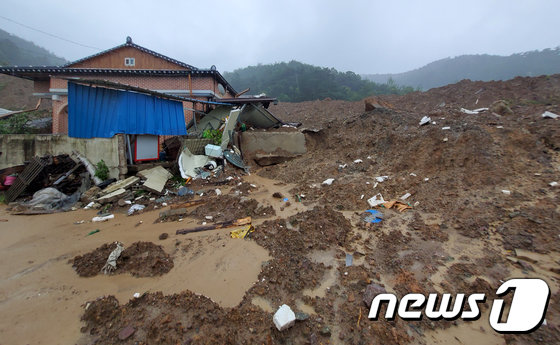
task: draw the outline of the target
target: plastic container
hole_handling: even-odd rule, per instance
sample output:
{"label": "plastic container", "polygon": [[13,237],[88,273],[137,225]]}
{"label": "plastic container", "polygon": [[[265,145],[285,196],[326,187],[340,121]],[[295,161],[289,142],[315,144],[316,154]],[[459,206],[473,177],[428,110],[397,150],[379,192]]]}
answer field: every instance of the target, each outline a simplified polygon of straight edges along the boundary
{"label": "plastic container", "polygon": [[209,144],[208,143],[205,147],[205,154],[208,156],[218,158],[222,157],[222,150],[220,146]]}

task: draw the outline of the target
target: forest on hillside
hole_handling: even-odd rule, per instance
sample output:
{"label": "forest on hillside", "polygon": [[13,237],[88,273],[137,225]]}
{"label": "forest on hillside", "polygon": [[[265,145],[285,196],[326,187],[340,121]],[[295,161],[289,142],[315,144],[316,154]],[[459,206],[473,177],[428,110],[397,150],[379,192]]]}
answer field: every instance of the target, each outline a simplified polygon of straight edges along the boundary
{"label": "forest on hillside", "polygon": [[352,72],[340,72],[333,68],[324,68],[302,63],[297,61],[251,66],[224,73],[225,77],[235,89],[240,91],[250,87],[252,94],[264,93],[273,97],[277,97],[280,101],[297,102],[312,100],[331,99],[357,101],[372,95],[387,94],[404,94],[415,90],[410,87],[401,87],[392,82],[381,84],[362,79],[359,75]]}
{"label": "forest on hillside", "polygon": [[36,45],[29,41],[20,38],[0,29],[0,66],[16,65],[21,66],[39,65],[56,66],[62,65],[66,63],[66,60],[57,56],[45,49]]}
{"label": "forest on hillside", "polygon": [[547,49],[515,54],[508,56],[486,55],[464,55],[452,58],[448,58],[432,62],[418,69],[398,74],[374,74],[362,75],[367,79],[379,83],[384,83],[391,80],[400,85],[408,85],[423,90],[455,83],[465,79],[476,81],[507,80],[520,76],[536,76],[560,73],[560,47],[553,49]]}

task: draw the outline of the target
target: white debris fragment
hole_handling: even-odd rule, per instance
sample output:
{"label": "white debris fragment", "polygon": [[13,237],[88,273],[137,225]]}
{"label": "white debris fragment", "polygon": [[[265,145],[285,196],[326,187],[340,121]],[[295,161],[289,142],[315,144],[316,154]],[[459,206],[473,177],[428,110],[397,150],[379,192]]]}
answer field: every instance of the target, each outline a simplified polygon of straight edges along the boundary
{"label": "white debris fragment", "polygon": [[410,193],[408,193],[404,194],[404,195],[399,198],[404,201],[404,200],[408,199],[411,195]]}
{"label": "white debris fragment", "polygon": [[416,207],[421,203],[418,201],[416,201],[413,206]]}
{"label": "white debris fragment", "polygon": [[140,211],[144,209],[145,207],[144,205],[138,204],[134,204],[129,208],[128,212],[127,212],[129,216],[138,211]]}
{"label": "white debris fragment", "polygon": [[229,176],[225,179],[228,181],[230,181],[234,179],[232,176]]}
{"label": "white debris fragment", "polygon": [[88,209],[92,208],[92,206],[96,203],[93,201],[89,203],[84,207],[84,209]]}
{"label": "white debris fragment", "polygon": [[443,142],[447,142],[448,140],[447,136],[446,138],[443,139]]}
{"label": "white debris fragment", "polygon": [[220,189],[216,188],[215,191],[216,195],[222,195],[222,191]]}
{"label": "white debris fragment", "polygon": [[343,169],[347,167],[347,164],[340,164],[339,167],[341,169]]}
{"label": "white debris fragment", "polygon": [[449,130],[452,128],[448,126],[444,126],[446,127],[442,127],[442,130]]}
{"label": "white debris fragment", "polygon": [[410,173],[410,176],[416,177],[417,175],[414,173]]}
{"label": "white debris fragment", "polygon": [[213,220],[213,216],[205,216],[205,219],[209,220]]}
{"label": "white debris fragment", "polygon": [[541,116],[544,118],[548,118],[557,119],[560,115],[558,115],[549,111],[545,111]]}
{"label": "white debris fragment", "polygon": [[383,182],[389,178],[389,176],[379,176],[375,178],[377,182],[381,183],[382,182]]}
{"label": "white debris fragment", "polygon": [[502,190],[502,193],[506,195],[511,195],[511,191],[509,190]]}
{"label": "white debris fragment", "polygon": [[369,160],[373,158],[371,156],[367,156],[368,161]]}
{"label": "white debris fragment", "polygon": [[375,182],[373,186],[373,188],[376,188],[378,186],[379,182]]}
{"label": "white debris fragment", "polygon": [[427,116],[425,116],[420,120],[419,125],[422,126],[428,124],[431,122],[431,118]]}
{"label": "white debris fragment", "polygon": [[251,184],[249,185],[253,188],[257,188],[257,185],[253,184]]}
{"label": "white debris fragment", "polygon": [[321,183],[324,185],[331,185],[334,181],[336,179],[332,178],[329,178],[325,180]]}
{"label": "white debris fragment", "polygon": [[358,164],[363,162],[363,160],[359,159],[357,159],[353,161],[355,162],[353,163]]}
{"label": "white debris fragment", "polygon": [[503,129],[504,127],[500,125],[495,127],[498,129]]}
{"label": "white debris fragment", "polygon": [[381,204],[385,203],[385,201],[381,193],[378,193],[371,198],[367,200],[368,203],[371,207],[375,207]]}
{"label": "white debris fragment", "polygon": [[133,294],[134,299],[135,298],[139,298],[140,297],[140,293],[137,292]]}
{"label": "white debris fragment", "polygon": [[360,198],[360,200],[364,200],[363,199],[365,195],[363,193]]}
{"label": "white debris fragment", "polygon": [[558,182],[554,181],[552,182],[551,182],[548,184],[552,187],[558,186]]}
{"label": "white debris fragment", "polygon": [[117,269],[116,262],[119,257],[124,249],[124,248],[121,242],[116,242],[116,248],[110,253],[108,258],[102,270],[104,274],[108,274],[112,272]]}
{"label": "white debris fragment", "polygon": [[161,207],[166,207],[169,205],[165,202],[164,201],[161,205],[163,206]]}
{"label": "white debris fragment", "polygon": [[295,314],[288,305],[284,304],[276,311],[273,317],[273,321],[276,327],[280,332],[291,327],[295,324]]}
{"label": "white debris fragment", "polygon": [[424,178],[424,182],[425,180],[426,182],[430,180],[429,179],[431,178],[428,177]]}
{"label": "white debris fragment", "polygon": [[114,215],[112,214],[108,214],[110,215],[102,216],[97,216],[92,218],[92,222],[101,222],[109,220],[114,218]]}
{"label": "white debris fragment", "polygon": [[460,111],[466,114],[475,115],[488,110],[490,108],[479,108],[474,110],[470,110],[463,108],[461,108]]}

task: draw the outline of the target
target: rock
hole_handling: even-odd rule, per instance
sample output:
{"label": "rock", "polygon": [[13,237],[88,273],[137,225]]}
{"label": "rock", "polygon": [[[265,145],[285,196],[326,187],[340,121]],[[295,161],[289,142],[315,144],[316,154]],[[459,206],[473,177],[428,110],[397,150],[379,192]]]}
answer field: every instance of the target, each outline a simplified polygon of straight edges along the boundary
{"label": "rock", "polygon": [[502,100],[498,100],[493,103],[492,104],[489,108],[490,111],[497,114],[502,115],[513,115],[513,112],[506,101]]}
{"label": "rock", "polygon": [[128,326],[124,328],[119,332],[118,337],[121,340],[125,340],[127,339],[134,334],[136,330],[131,326]]}
{"label": "rock", "polygon": [[80,200],[85,203],[88,203],[94,200],[101,191],[100,187],[94,186],[91,188],[83,193]]}
{"label": "rock", "polygon": [[309,318],[309,314],[302,312],[296,312],[295,315],[296,320],[301,321],[307,320]]}
{"label": "rock", "polygon": [[170,236],[166,233],[163,233],[159,235],[159,240],[164,240],[168,238]]}
{"label": "rock", "polygon": [[375,283],[370,283],[366,288],[365,293],[364,291],[363,301],[368,308],[371,307],[372,300],[378,295],[382,293],[386,293],[387,292],[385,288]]}
{"label": "rock", "polygon": [[370,97],[364,100],[365,107],[365,111],[367,112],[372,111],[378,109],[378,110],[382,110],[390,108],[393,106],[389,103],[381,101],[383,100],[378,99],[375,97]]}
{"label": "rock", "polygon": [[294,325],[296,319],[294,313],[288,305],[283,304],[276,312],[273,317],[273,321],[278,330],[282,331],[291,327]]}
{"label": "rock", "polygon": [[194,195],[194,191],[184,186],[182,186],[178,189],[177,194],[180,196],[190,195]]}
{"label": "rock", "polygon": [[272,195],[274,198],[283,199],[283,195],[281,193],[277,192],[273,193]]}
{"label": "rock", "polygon": [[355,300],[355,298],[353,293],[350,293],[348,296],[348,302],[354,302]]}
{"label": "rock", "polygon": [[330,337],[331,335],[331,331],[329,327],[327,326],[325,326],[320,330],[320,334],[324,336]]}

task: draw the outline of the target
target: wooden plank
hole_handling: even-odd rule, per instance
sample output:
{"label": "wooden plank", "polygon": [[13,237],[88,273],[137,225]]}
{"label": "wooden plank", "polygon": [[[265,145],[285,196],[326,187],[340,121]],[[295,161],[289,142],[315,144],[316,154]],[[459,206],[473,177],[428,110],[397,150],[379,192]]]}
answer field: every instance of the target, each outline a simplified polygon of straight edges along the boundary
{"label": "wooden plank", "polygon": [[186,234],[204,231],[232,227],[251,224],[251,217],[243,218],[224,222],[212,224],[212,225],[203,226],[191,229],[185,229],[177,230],[175,234]]}

